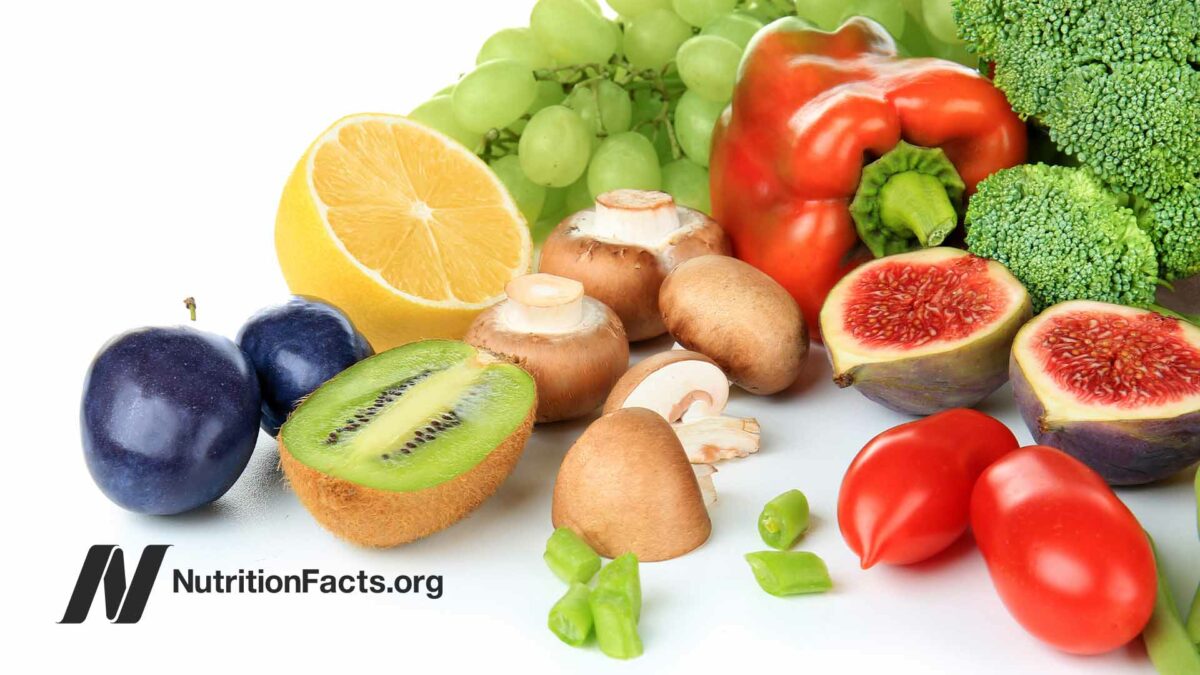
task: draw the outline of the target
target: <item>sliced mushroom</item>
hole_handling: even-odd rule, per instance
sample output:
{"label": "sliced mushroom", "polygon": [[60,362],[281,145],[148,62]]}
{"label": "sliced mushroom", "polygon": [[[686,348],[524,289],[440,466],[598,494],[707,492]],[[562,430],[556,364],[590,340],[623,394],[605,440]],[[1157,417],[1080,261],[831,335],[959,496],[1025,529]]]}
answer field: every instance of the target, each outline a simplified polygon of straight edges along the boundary
{"label": "sliced mushroom", "polygon": [[729,394],[729,382],[725,374],[713,360],[701,354],[681,349],[673,349],[649,357],[634,366],[617,382],[605,404],[605,413],[624,408],[638,407],[652,410],[670,422],[692,463],[706,464],[725,459],[745,457],[759,450],[760,425],[754,418],[737,418],[723,415]]}
{"label": "sliced mushroom", "polygon": [[808,330],[796,302],[784,288],[764,273],[744,262],[727,256],[708,255],[691,259],[677,266],[666,278],[660,289],[659,303],[664,323],[674,339],[685,348],[707,355],[740,387],[754,394],[773,394],[788,388],[797,380],[809,351]]}
{"label": "sliced mushroom", "polygon": [[594,208],[583,210],[565,219],[543,244],[539,266],[540,271],[578,280],[582,283],[587,294],[607,304],[620,318],[631,342],[653,338],[665,332],[658,306],[659,290],[665,276],[681,262],[701,255],[714,254],[728,255],[731,249],[728,238],[717,223],[701,212],[677,205],[667,193],[633,190],[617,190],[599,195]]}
{"label": "sliced mushroom", "polygon": [[526,369],[534,377],[538,395],[537,422],[547,422],[577,418],[596,410],[629,364],[628,342],[619,318],[601,302],[584,295],[583,285],[576,281],[547,274],[530,274],[511,280],[506,288],[507,299],[481,313],[472,324],[464,338],[466,342],[503,356]]}

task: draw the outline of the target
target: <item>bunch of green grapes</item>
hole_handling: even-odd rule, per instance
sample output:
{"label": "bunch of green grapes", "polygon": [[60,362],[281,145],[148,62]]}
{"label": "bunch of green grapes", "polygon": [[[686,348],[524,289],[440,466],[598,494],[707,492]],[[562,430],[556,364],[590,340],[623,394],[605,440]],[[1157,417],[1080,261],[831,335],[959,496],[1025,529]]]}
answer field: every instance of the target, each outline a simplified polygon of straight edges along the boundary
{"label": "bunch of green grapes", "polygon": [[[714,125],[731,100],[741,57],[753,35],[769,21],[794,13],[827,30],[856,13],[870,16],[901,36],[909,16],[898,0],[605,0],[617,18],[606,17],[597,0],[536,0],[527,27],[503,29],[487,39],[478,52],[475,69],[412,111],[409,116],[450,136],[484,158],[511,193],[538,240],[566,216],[591,205],[599,193],[618,188],[662,190],[672,194],[678,203],[706,212],[710,210],[708,164]],[[920,11],[922,0],[903,0]],[[951,0],[923,0],[947,6]]]}
{"label": "bunch of green grapes", "polygon": [[767,22],[794,11],[791,0],[606,0],[616,18],[607,18],[596,0],[536,0],[527,27],[503,29],[487,39],[477,55],[475,69],[412,111],[410,117],[446,134],[479,154],[508,188],[537,237],[546,235],[564,216],[591,205],[599,193],[619,188],[664,190],[681,204],[707,212],[710,208],[707,166],[714,124],[732,97],[737,68],[749,39]]}
{"label": "bunch of green grapes", "polygon": [[902,54],[906,56],[935,57],[955,61],[973,67],[978,66],[978,59],[967,51],[962,40],[958,36],[950,0],[795,0],[796,14],[824,30],[832,30],[852,16],[866,16],[875,20],[885,27],[897,42]]}

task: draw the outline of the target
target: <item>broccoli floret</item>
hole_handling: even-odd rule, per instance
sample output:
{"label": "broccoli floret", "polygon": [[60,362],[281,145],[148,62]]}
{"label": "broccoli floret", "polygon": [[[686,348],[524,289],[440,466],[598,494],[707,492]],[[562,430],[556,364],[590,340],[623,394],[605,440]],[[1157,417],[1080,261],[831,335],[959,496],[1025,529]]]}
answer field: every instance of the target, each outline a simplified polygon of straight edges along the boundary
{"label": "broccoli floret", "polygon": [[952,0],[960,33],[973,51],[994,64],[996,85],[1006,93],[1017,112],[1049,126],[1052,138],[1117,189],[1155,198],[1185,183],[1200,181],[1193,163],[1179,160],[1200,155],[1200,71],[1200,0],[1003,0]]}
{"label": "broccoli floret", "polygon": [[1160,260],[1162,278],[1169,280],[1183,279],[1200,273],[1200,187],[1185,186],[1156,201],[1150,202],[1139,200],[1137,207],[1140,224],[1149,235],[1155,246]]}
{"label": "broccoli floret", "polygon": [[1037,164],[1019,166],[998,172],[981,182],[966,212],[966,244],[971,253],[1003,263],[1027,288],[1037,311],[1062,301],[1086,299],[1136,306],[1152,306],[1158,284],[1159,265],[1150,236],[1140,228],[1135,212],[1086,170]]}

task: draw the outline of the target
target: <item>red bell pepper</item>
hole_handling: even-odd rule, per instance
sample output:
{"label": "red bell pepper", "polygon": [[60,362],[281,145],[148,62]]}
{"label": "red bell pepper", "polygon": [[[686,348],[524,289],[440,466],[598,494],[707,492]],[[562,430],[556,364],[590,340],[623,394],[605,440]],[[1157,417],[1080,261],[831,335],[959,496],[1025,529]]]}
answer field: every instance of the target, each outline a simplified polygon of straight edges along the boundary
{"label": "red bell pepper", "polygon": [[972,194],[977,183],[995,171],[1022,163],[1026,156],[1026,129],[1001,92],[979,73],[946,60],[898,58],[894,41],[882,27],[867,18],[852,18],[832,34],[815,29],[799,19],[785,17],[759,32],[745,54],[732,106],[717,124],[710,167],[713,214],[731,236],[735,255],[771,275],[796,298],[812,331],[828,292],[840,278],[868,258],[941,243],[959,222],[964,194]]}

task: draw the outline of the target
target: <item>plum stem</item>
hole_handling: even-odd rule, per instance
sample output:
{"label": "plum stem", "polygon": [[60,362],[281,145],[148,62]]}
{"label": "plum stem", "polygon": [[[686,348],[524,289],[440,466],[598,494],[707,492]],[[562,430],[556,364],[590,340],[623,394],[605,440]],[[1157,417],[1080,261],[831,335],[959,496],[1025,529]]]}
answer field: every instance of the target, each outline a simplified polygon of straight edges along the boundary
{"label": "plum stem", "polygon": [[195,322],[197,318],[197,305],[194,297],[189,296],[183,300],[183,304],[189,310],[191,322]]}

